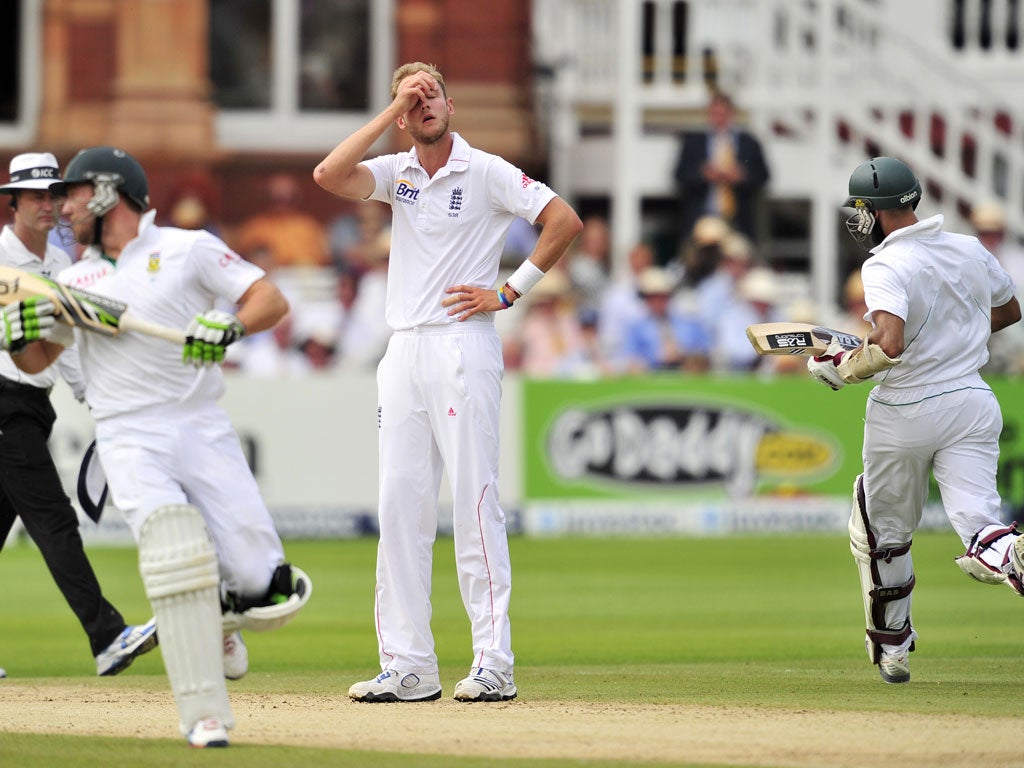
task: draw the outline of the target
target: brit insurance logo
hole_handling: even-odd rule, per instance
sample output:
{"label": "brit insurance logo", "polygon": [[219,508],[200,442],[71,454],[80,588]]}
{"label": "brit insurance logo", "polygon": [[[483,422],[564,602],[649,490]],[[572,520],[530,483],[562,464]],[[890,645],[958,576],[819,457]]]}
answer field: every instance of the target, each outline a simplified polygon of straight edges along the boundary
{"label": "brit insurance logo", "polygon": [[409,205],[414,205],[417,201],[420,190],[408,180],[402,179],[398,179],[395,194],[395,199]]}

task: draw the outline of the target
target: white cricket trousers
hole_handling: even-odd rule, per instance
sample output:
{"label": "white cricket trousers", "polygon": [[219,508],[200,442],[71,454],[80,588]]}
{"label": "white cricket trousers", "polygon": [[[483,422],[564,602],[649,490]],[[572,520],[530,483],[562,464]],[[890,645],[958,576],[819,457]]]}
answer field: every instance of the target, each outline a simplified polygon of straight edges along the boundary
{"label": "white cricket trousers", "polygon": [[453,499],[454,545],[460,592],[471,624],[474,659],[470,664],[510,674],[513,668],[509,615],[511,569],[504,514],[499,504],[498,477],[500,396],[503,367],[501,343],[492,323],[468,321],[444,326],[428,326],[394,333],[377,371],[379,436],[379,514],[380,536],[377,561],[376,620],[381,668],[419,673],[437,673],[438,665],[431,628],[431,590],[432,552],[437,530],[439,492],[443,469],[447,472]]}
{"label": "white cricket trousers", "polygon": [[226,413],[214,402],[191,404],[169,404],[97,421],[97,449],[107,479],[113,504],[122,512],[136,540],[146,518],[156,509],[169,504],[192,504],[200,511],[215,545],[223,588],[243,596],[264,596],[276,567],[284,562],[283,546],[243,453],[237,435]]}
{"label": "white cricket trousers", "polygon": [[868,398],[864,436],[863,455],[867,515],[879,548],[910,542],[927,501],[929,472],[933,473],[939,488],[944,509],[953,527],[966,547],[974,534],[986,526],[1000,524],[1000,498],[997,490],[996,477],[999,452],[998,440],[1002,429],[1001,411],[993,393],[982,384],[891,406]]}

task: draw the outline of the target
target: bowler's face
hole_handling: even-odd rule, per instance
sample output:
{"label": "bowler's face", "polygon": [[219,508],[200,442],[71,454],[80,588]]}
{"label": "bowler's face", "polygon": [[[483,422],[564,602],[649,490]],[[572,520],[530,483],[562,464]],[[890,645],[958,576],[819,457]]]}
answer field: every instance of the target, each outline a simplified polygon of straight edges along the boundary
{"label": "bowler's face", "polygon": [[447,133],[449,125],[449,115],[454,111],[450,100],[445,97],[443,89],[434,81],[434,88],[426,99],[420,99],[419,103],[404,116],[409,133],[415,142],[421,144],[433,144]]}

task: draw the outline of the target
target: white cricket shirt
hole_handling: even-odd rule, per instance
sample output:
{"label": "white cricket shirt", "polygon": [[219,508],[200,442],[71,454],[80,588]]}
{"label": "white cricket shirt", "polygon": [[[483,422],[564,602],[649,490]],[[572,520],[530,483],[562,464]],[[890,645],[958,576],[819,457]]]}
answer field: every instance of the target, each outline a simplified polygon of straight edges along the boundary
{"label": "white cricket shirt", "polygon": [[[473,148],[455,132],[449,161],[431,179],[418,161],[416,151],[380,156],[363,162],[373,173],[377,185],[369,198],[391,204],[393,215],[385,315],[388,325],[395,331],[426,325],[458,323],[441,304],[445,289],[461,284],[487,288],[495,286],[505,237],[517,215],[532,223],[555,194],[548,186],[532,179],[503,158]],[[493,313],[481,313],[466,321],[482,320],[493,323]]]}
{"label": "white cricket shirt", "polygon": [[880,385],[871,394],[871,398],[885,402],[907,402],[907,395],[917,398],[966,386],[985,386],[977,372],[988,359],[987,343],[991,334],[991,307],[1005,305],[1013,296],[1013,280],[974,236],[943,232],[943,216],[937,215],[891,233],[871,251],[872,255],[861,268],[868,312],[863,317],[869,321],[873,312],[883,309],[905,320],[905,347],[900,364],[873,377]]}
{"label": "white cricket shirt", "polygon": [[[55,245],[48,244],[43,261],[28,249],[15,233],[12,226],[7,225],[0,233],[0,264],[29,272],[53,279],[72,262],[69,255]],[[65,361],[63,353],[57,363],[36,374],[29,374],[18,369],[7,352],[0,352],[0,376],[18,382],[48,389],[55,384],[58,373],[62,373],[72,387],[77,389],[76,382],[80,382],[81,374],[74,354],[69,354]]]}
{"label": "white cricket shirt", "polygon": [[[219,239],[206,231],[154,226],[155,209],[141,217],[138,236],[125,246],[111,271],[97,278],[85,289],[128,304],[130,312],[138,318],[184,330],[196,315],[212,308],[218,298],[235,303],[251,285],[266,274],[262,269],[244,260]],[[218,398],[225,390],[219,365],[199,369],[183,363],[181,345],[131,331],[112,338],[89,332],[78,332],[78,346],[87,383],[86,399],[96,420],[157,405],[194,400]],[[68,279],[75,280],[74,270],[68,270]]]}
{"label": "white cricket shirt", "polygon": [[80,259],[60,273],[61,281],[68,285],[89,291],[96,281],[110,272],[114,269],[114,263],[103,257],[98,246],[89,246],[83,253]]}

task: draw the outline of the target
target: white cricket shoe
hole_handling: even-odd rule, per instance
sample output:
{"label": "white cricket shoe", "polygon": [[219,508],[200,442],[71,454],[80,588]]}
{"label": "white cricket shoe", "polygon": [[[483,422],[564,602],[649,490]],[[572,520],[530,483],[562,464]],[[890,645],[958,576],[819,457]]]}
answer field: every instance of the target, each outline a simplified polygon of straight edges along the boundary
{"label": "white cricket shoe", "polygon": [[468,702],[483,702],[506,701],[513,699],[517,696],[517,689],[511,673],[507,674],[484,668],[476,668],[471,670],[470,674],[456,685],[454,692],[454,698],[459,701]]}
{"label": "white cricket shoe", "polygon": [[227,730],[221,721],[216,718],[205,718],[196,723],[190,731],[187,737],[190,747],[201,748],[229,747]]}
{"label": "white cricket shoe", "polygon": [[1016,535],[1009,549],[1009,556],[1011,565],[1013,570],[1020,581],[1024,583],[1024,535]]}
{"label": "white cricket shoe", "polygon": [[347,693],[353,701],[368,703],[393,702],[416,702],[437,700],[442,696],[439,674],[424,674],[406,673],[395,670],[386,670],[374,679],[352,685]]}
{"label": "white cricket shoe", "polygon": [[223,657],[225,678],[232,680],[239,680],[247,673],[249,664],[247,648],[240,632],[236,631],[224,636],[223,645],[224,652]]}
{"label": "white cricket shoe", "polygon": [[123,631],[109,646],[96,656],[97,672],[98,676],[110,676],[118,674],[129,666],[135,658],[150,651],[157,646],[158,641],[155,618],[151,618],[148,622],[142,625],[129,625]]}
{"label": "white cricket shoe", "polygon": [[910,681],[909,651],[905,650],[897,653],[882,652],[879,663],[879,672],[884,682],[892,684],[906,683]]}

